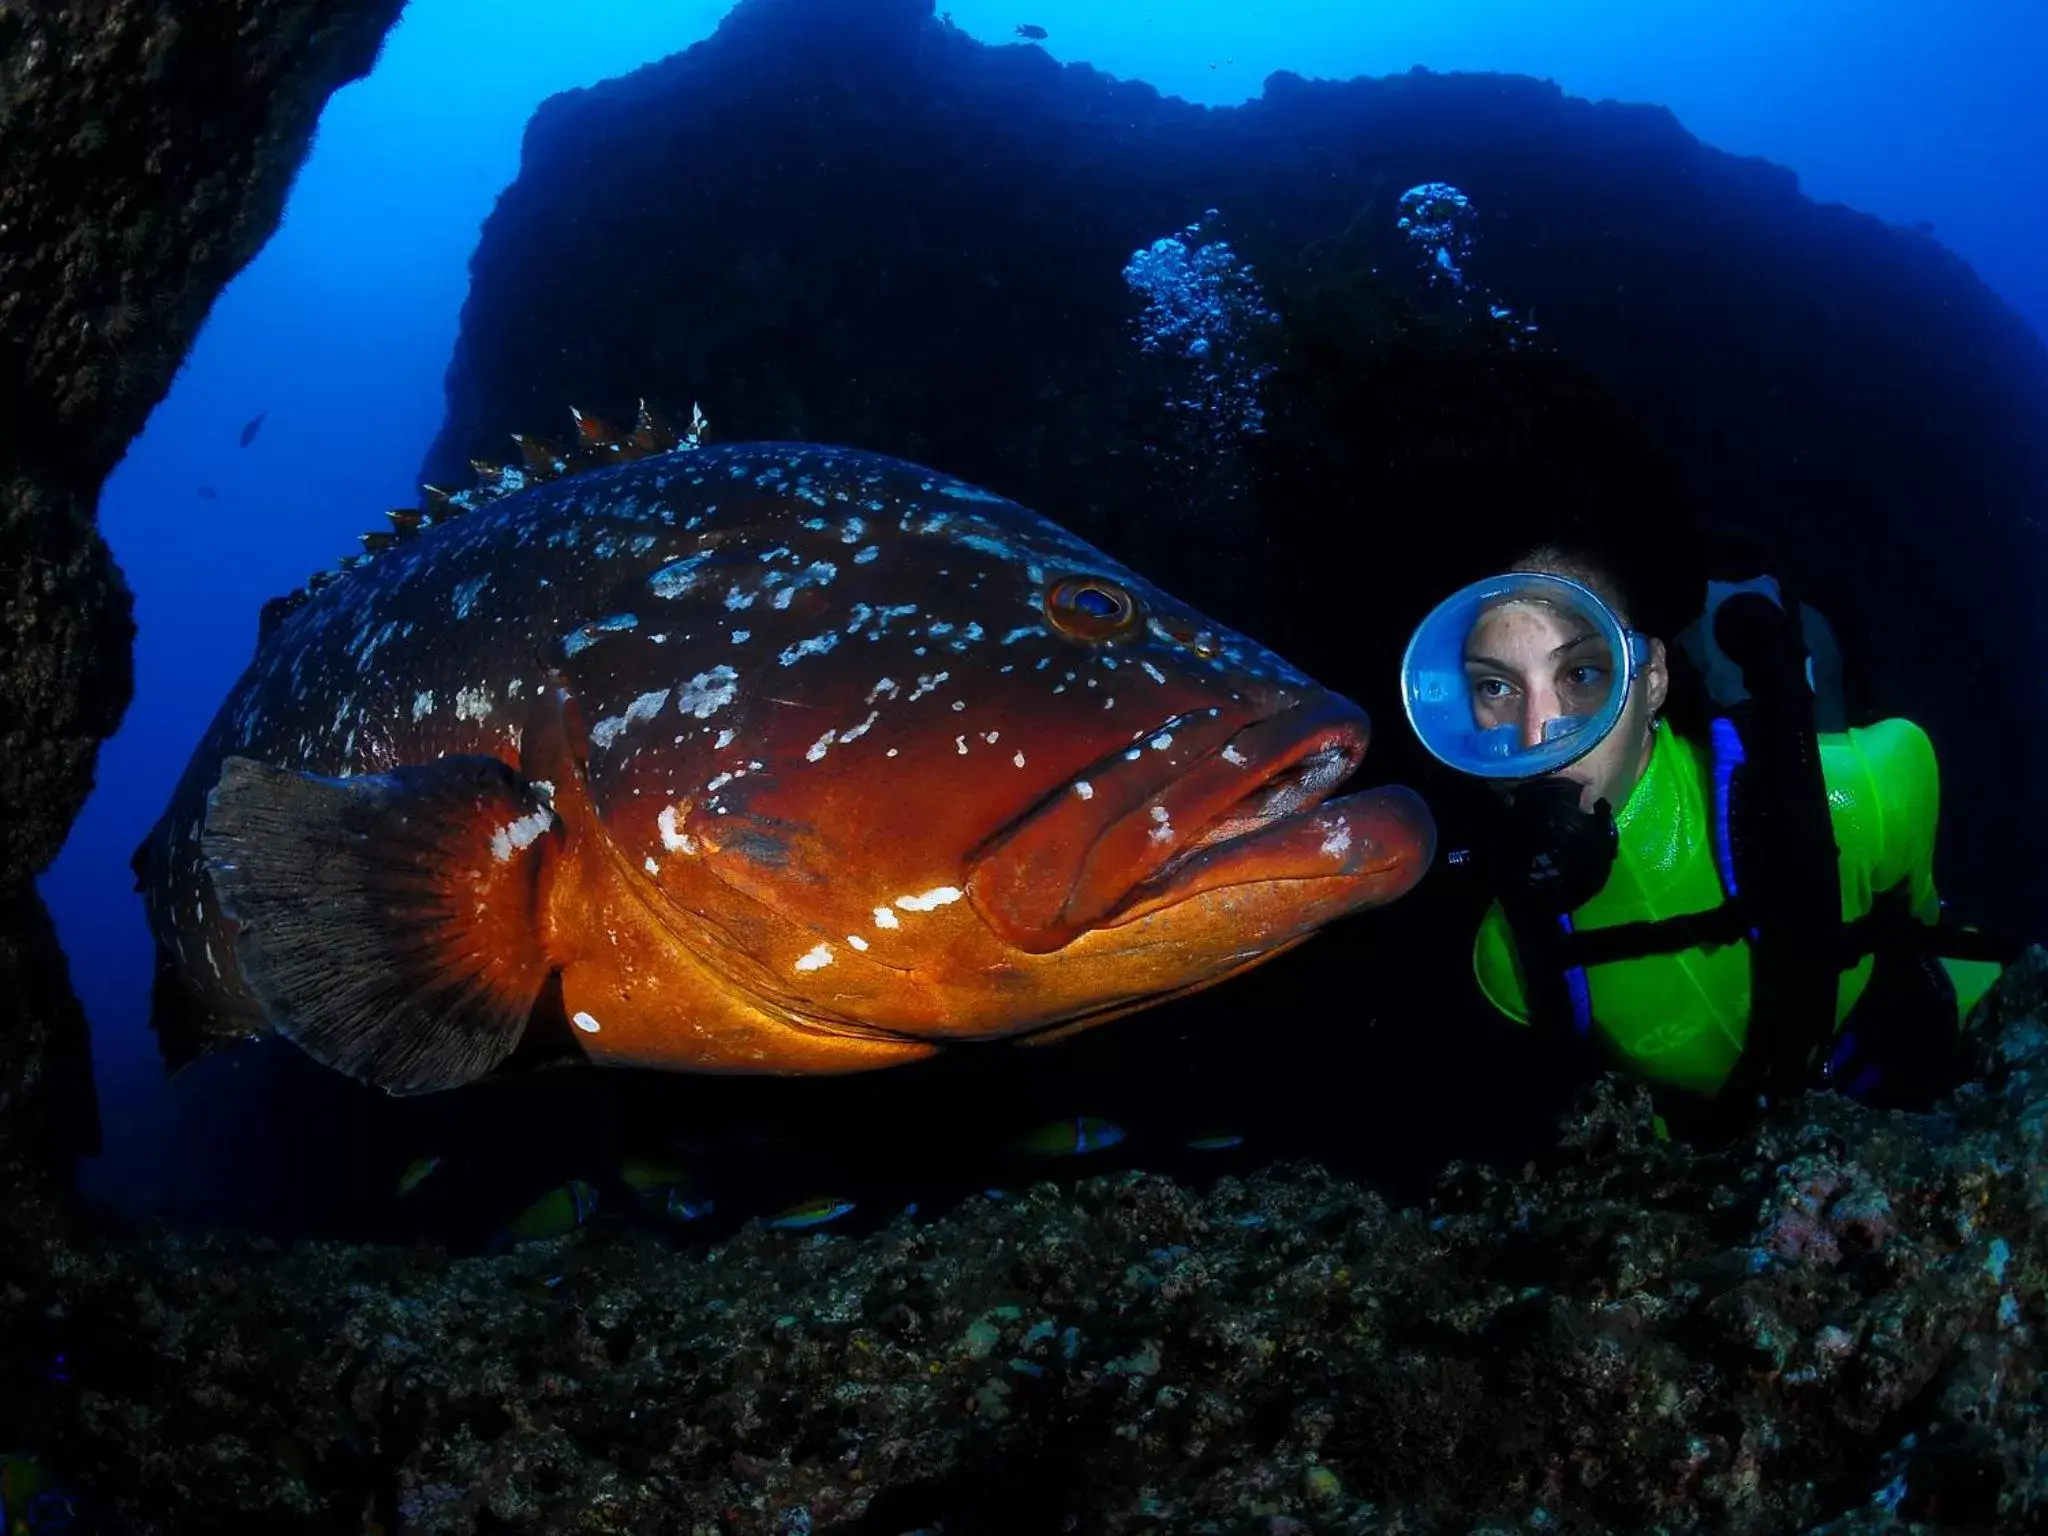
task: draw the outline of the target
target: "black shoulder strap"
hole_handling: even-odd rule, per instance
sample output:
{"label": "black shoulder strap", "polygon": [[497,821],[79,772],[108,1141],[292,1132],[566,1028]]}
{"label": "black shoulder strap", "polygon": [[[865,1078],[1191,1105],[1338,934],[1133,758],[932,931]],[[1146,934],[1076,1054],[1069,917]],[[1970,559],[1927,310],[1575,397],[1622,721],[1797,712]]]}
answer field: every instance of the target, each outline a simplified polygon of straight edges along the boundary
{"label": "black shoulder strap", "polygon": [[1570,917],[1550,911],[1537,902],[1519,899],[1504,892],[1500,899],[1520,966],[1525,1005],[1533,1027],[1555,1037],[1584,1040],[1591,1035],[1590,1001],[1583,965],[1569,952],[1569,941],[1574,937]]}

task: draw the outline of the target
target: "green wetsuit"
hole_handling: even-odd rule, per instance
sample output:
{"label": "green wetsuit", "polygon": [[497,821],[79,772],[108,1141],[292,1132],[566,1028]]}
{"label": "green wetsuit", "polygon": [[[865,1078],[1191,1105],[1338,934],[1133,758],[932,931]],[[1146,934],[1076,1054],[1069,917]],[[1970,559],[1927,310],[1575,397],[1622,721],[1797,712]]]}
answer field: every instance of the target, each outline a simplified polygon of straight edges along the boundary
{"label": "green wetsuit", "polygon": [[[1932,924],[1940,913],[1931,870],[1939,799],[1938,768],[1929,737],[1909,720],[1894,719],[1818,738],[1840,864],[1844,920],[1864,916],[1879,895],[1904,885],[1914,915]],[[1747,942],[1597,964],[1586,969],[1594,1026],[1633,1068],[1653,1083],[1710,1095],[1720,1087],[1740,1056],[1748,1028],[1750,988]],[[1710,770],[1704,753],[1660,721],[1646,770],[1615,819],[1619,853],[1604,888],[1571,915],[1582,931],[1702,911],[1720,905],[1724,896],[1713,852]],[[1494,1007],[1520,1023],[1529,1021],[1519,963],[1505,914],[1496,902],[1481,924],[1473,960],[1480,987]],[[1991,984],[2000,967],[1984,962],[1943,960],[1956,987],[1960,1019]],[[1836,1017],[1838,1027],[1865,989],[1874,963],[1867,957],[1841,976]]]}

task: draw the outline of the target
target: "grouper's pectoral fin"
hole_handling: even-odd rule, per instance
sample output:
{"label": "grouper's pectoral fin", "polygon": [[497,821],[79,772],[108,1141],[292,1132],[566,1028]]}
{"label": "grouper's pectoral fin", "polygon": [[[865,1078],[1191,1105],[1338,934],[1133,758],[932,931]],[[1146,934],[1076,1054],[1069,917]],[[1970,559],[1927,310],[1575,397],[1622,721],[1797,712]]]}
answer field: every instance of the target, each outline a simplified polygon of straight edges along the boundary
{"label": "grouper's pectoral fin", "polygon": [[563,834],[546,800],[537,788],[494,757],[450,756],[432,763],[347,779],[329,779],[230,756],[210,797],[201,840],[204,860],[222,909],[235,925],[235,962],[274,1027],[323,1064],[397,1095],[453,1088],[490,1072],[514,1052],[552,971],[539,936],[540,873]]}

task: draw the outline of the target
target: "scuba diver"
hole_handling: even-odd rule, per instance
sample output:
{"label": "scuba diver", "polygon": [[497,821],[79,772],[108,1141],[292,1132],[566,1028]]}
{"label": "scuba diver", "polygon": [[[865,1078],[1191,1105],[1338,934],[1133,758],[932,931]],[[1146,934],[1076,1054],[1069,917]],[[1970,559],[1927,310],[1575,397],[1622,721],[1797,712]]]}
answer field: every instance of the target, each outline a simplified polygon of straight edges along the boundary
{"label": "scuba diver", "polygon": [[[1932,872],[1938,804],[1938,766],[1927,734],[1903,718],[1850,729],[1842,701],[1840,651],[1823,621],[1772,577],[1724,567],[1708,585],[1706,612],[1671,641],[1634,624],[1621,561],[1590,539],[1531,547],[1506,572],[1452,592],[1417,627],[1402,661],[1403,704],[1420,741],[1439,761],[1491,790],[1470,857],[1494,896],[1473,946],[1475,978],[1494,1011],[1597,1052],[1648,1083],[1663,1115],[1739,1113],[1821,1084],[1872,1103],[1925,1105],[1965,1074],[1960,1024],[2014,947],[1945,923]],[[1713,707],[1697,725],[1674,724],[1674,691],[1705,686]]]}

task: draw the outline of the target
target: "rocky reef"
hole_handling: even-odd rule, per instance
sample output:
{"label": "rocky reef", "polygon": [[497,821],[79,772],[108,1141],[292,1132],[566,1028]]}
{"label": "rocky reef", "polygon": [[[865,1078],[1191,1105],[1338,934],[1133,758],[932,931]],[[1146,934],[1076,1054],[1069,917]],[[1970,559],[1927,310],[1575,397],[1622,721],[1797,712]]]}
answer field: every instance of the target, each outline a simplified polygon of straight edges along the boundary
{"label": "rocky reef", "polygon": [[[10,6],[0,9],[0,557],[0,998],[0,1166],[11,1189],[68,1169],[70,1155],[93,1142],[84,1023],[32,881],[55,857],[91,785],[98,746],[117,726],[132,691],[130,596],[94,524],[100,486],[165,391],[215,296],[273,231],[327,96],[368,69],[403,0],[111,0],[111,4]],[[30,1103],[61,1091],[62,1104]]]}
{"label": "rocky reef", "polygon": [[1298,1163],[1193,1187],[1137,1171],[963,1204],[856,1238],[748,1229],[711,1246],[598,1227],[491,1258],[454,1259],[435,1247],[276,1246],[191,1235],[16,1247],[0,1302],[0,1366],[11,1386],[0,1430],[38,1426],[38,1443],[105,1531],[815,1533],[1184,1533],[2029,1531],[2048,1508],[2038,1331],[2047,1324],[2048,955],[2034,950],[1977,1020],[1983,1080],[1927,1116],[1815,1097],[1718,1148],[1659,1141],[1646,1097],[1607,1076],[1566,1115],[1555,1150],[1516,1173],[1453,1164],[1424,1205],[1396,1211],[1369,1188]]}

